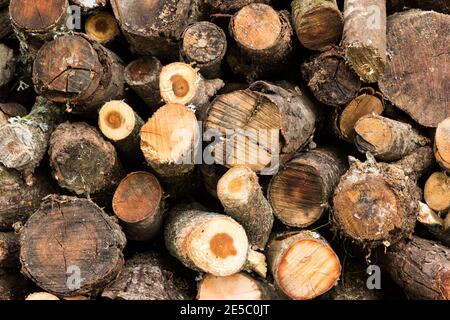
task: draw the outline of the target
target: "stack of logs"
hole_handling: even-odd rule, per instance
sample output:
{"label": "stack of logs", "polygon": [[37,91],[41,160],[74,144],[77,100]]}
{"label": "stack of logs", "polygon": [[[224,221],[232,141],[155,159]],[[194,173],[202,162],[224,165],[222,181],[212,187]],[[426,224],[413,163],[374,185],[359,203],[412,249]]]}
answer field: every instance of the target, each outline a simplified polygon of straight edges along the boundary
{"label": "stack of logs", "polygon": [[[0,299],[56,300],[61,299],[303,299],[450,299],[450,8],[448,0],[404,1],[366,0],[184,0],[95,0],[0,0]],[[374,292],[366,283],[368,265],[379,265],[383,271],[382,289]]]}

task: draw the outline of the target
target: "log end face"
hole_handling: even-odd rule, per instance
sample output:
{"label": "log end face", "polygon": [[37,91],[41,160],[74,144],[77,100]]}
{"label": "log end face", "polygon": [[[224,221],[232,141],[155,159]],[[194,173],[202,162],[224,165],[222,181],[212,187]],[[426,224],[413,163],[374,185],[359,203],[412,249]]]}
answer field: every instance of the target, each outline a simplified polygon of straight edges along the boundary
{"label": "log end face", "polygon": [[450,117],[438,124],[435,137],[435,156],[438,162],[444,170],[450,172]]}
{"label": "log end face", "polygon": [[162,68],[160,75],[160,90],[161,96],[165,102],[169,103],[186,104],[190,103],[196,95],[198,86],[200,81],[200,76],[197,71],[187,64],[176,62]]}
{"label": "log end face", "polygon": [[442,172],[434,172],[428,179],[425,184],[424,191],[424,195],[425,201],[432,210],[439,211],[444,211],[450,208],[450,177]]}
{"label": "log end face", "polygon": [[102,12],[91,16],[87,20],[85,26],[86,34],[102,44],[112,41],[115,37],[119,35],[119,27],[114,17],[108,13]]}
{"label": "log end face", "polygon": [[249,275],[242,273],[237,273],[229,276],[221,277],[210,275],[205,275],[201,282],[200,281],[197,297],[198,300],[262,300],[262,293],[255,279],[254,281]]}
{"label": "log end face", "polygon": [[388,150],[392,143],[393,135],[391,127],[381,118],[374,117],[370,115],[362,118],[356,123],[355,127],[355,131],[356,135],[355,142],[357,146],[363,153],[368,152],[374,153],[375,155],[384,153]]}
{"label": "log end face", "polygon": [[129,85],[137,85],[151,83],[157,80],[162,66],[160,62],[157,58],[153,57],[145,57],[139,59],[132,62],[126,67],[125,72],[125,79]]}
{"label": "log end face", "polygon": [[115,141],[119,141],[124,139],[128,137],[133,131],[135,127],[136,123],[136,116],[133,110],[129,105],[122,101],[115,100],[108,102],[100,109],[98,123],[99,121],[99,127],[103,134],[109,139]]}
{"label": "log end face", "polygon": [[227,171],[218,182],[217,187],[217,193],[221,202],[225,204],[229,203],[246,205],[250,197],[254,196],[255,191],[259,190],[258,178],[255,172],[246,166],[236,166]]}
{"label": "log end face", "polygon": [[46,30],[56,25],[59,21],[66,13],[69,5],[67,0],[11,0],[9,8],[11,18],[14,23],[21,28],[31,32],[34,31],[39,31]]}
{"label": "log end face", "polygon": [[375,49],[359,43],[354,43],[347,46],[345,51],[345,55],[347,60],[363,82],[372,83],[376,83],[383,76],[385,67],[386,60],[386,56],[385,52],[379,52]]}

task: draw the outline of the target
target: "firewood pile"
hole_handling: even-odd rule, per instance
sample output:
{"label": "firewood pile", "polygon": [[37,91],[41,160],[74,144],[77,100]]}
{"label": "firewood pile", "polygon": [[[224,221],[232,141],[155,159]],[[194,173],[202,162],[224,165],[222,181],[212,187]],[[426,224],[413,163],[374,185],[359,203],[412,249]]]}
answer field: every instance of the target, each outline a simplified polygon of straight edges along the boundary
{"label": "firewood pile", "polygon": [[135,300],[246,299],[342,300],[405,299],[450,299],[450,4],[449,0],[292,0],[0,0],[0,300],[117,299]]}

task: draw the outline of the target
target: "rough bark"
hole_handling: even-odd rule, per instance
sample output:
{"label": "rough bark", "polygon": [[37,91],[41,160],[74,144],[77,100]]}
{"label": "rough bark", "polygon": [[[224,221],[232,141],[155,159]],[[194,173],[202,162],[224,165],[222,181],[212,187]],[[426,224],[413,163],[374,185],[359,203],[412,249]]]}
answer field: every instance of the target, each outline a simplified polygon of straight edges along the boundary
{"label": "rough bark", "polygon": [[336,47],[314,56],[302,65],[302,74],[314,96],[321,102],[327,105],[337,107],[349,103],[357,94],[361,86],[361,82],[358,76],[351,67],[347,65],[342,51]]}
{"label": "rough bark", "polygon": [[0,127],[7,124],[9,119],[15,117],[22,117],[26,115],[28,113],[26,109],[21,105],[17,103],[0,103]]}
{"label": "rough bark", "polygon": [[393,12],[408,10],[412,8],[416,8],[424,10],[431,10],[447,14],[450,14],[450,3],[446,0],[391,0],[387,1],[388,13],[395,13]]}
{"label": "rough bark", "polygon": [[344,24],[344,20],[335,0],[295,0],[291,2],[293,22],[297,35],[302,45],[306,48],[312,50],[317,50],[322,51],[330,49],[331,46],[336,44],[341,40]]}
{"label": "rough bark", "polygon": [[70,123],[66,122],[58,126],[51,136],[49,152],[50,162],[53,176],[61,187],[65,188],[78,195],[87,195],[111,191],[120,181],[124,174],[115,149],[112,144],[104,140],[99,131],[85,123]]}
{"label": "rough bark", "polygon": [[377,82],[384,72],[386,61],[386,0],[346,0],[344,11],[344,26],[342,46],[344,47],[346,59],[353,69],[358,74],[362,81],[372,83]]}
{"label": "rough bark", "polygon": [[391,164],[379,163],[371,156],[363,163],[350,157],[351,165],[347,173],[342,177],[335,191],[333,200],[334,222],[343,235],[351,238],[358,243],[370,247],[375,247],[381,245],[389,246],[412,234],[418,212],[418,204],[421,195],[415,181],[433,165],[432,149],[428,147],[422,147],[400,161]]}
{"label": "rough bark", "polygon": [[243,226],[248,236],[250,245],[256,250],[264,250],[271,232],[274,220],[272,209],[267,199],[265,198],[258,180],[258,176],[249,168],[245,166],[237,166],[232,168],[218,181],[217,188],[217,195],[226,213],[232,217]]}
{"label": "rough bark", "polygon": [[436,159],[440,166],[445,170],[450,173],[450,117],[439,123],[436,131],[434,142],[434,151]]}
{"label": "rough bark", "polygon": [[272,179],[268,189],[268,198],[274,210],[274,215],[286,225],[294,227],[308,227],[322,217],[322,213],[330,207],[329,202],[336,186],[347,168],[347,165],[344,157],[338,150],[329,148],[321,148],[299,153],[280,170]]}
{"label": "rough bark", "polygon": [[448,61],[450,49],[450,34],[448,30],[450,26],[450,16],[430,11],[411,10],[406,12],[395,14],[389,17],[388,22],[387,44],[388,56],[385,73],[378,83],[384,95],[400,109],[404,111],[420,124],[429,127],[436,127],[442,121],[450,115],[450,105],[448,101],[448,93],[450,89],[450,65]]}
{"label": "rough bark", "polygon": [[389,249],[385,255],[385,260],[384,265],[391,276],[404,290],[407,295],[412,299],[439,300],[450,300],[450,248],[441,245],[435,242],[427,240],[414,236],[410,241],[406,240]]}
{"label": "rough bark", "polygon": [[26,296],[32,289],[32,284],[27,278],[20,274],[19,270],[15,269],[4,269],[0,268],[0,301],[11,300],[23,300]]}
{"label": "rough bark", "polygon": [[424,197],[425,201],[428,205],[432,209],[436,211],[447,211],[450,207],[450,177],[446,173],[442,172],[435,172],[428,178],[425,184],[424,191]]}
{"label": "rough bark", "polygon": [[90,16],[87,20],[85,24],[85,30],[86,34],[101,44],[105,44],[115,39],[120,33],[118,24],[114,17],[110,14],[106,12],[101,12]]}
{"label": "rough bark", "polygon": [[237,165],[246,165],[258,173],[271,175],[278,169],[278,165],[285,163],[297,152],[309,144],[315,131],[317,116],[317,111],[313,102],[297,88],[293,90],[283,88],[267,82],[259,81],[251,85],[249,89],[236,91],[218,96],[210,105],[204,125],[205,135],[214,140],[215,144],[208,147],[214,162],[230,167]]}
{"label": "rough bark", "polygon": [[126,235],[129,240],[145,241],[153,238],[159,234],[162,228],[163,216],[166,209],[164,199],[164,193],[158,181],[154,175],[146,172],[133,172],[126,176],[118,186],[113,197],[112,202],[113,209],[116,215],[119,219]]}
{"label": "rough bark", "polygon": [[62,103],[73,104],[73,113],[94,113],[106,101],[119,99],[123,96],[124,77],[123,79],[124,69],[119,57],[95,41],[82,34],[75,34],[64,36],[45,44],[38,52],[33,67],[33,80],[36,92],[50,100]]}
{"label": "rough bark", "polygon": [[208,7],[208,12],[215,14],[219,13],[223,14],[227,14],[234,13],[239,10],[248,5],[254,3],[258,3],[271,4],[273,0],[205,0]]}
{"label": "rough bark", "polygon": [[450,247],[450,226],[448,223],[450,215],[448,213],[446,220],[443,219],[426,204],[419,201],[419,209],[418,220],[431,234],[434,238],[442,243],[448,247]]}
{"label": "rough bark", "polygon": [[16,268],[20,266],[19,257],[19,236],[13,232],[0,232],[0,268]]}
{"label": "rough bark", "polygon": [[[126,243],[126,239],[120,228],[112,218],[90,200],[70,197],[51,196],[44,201],[39,209],[34,213],[23,227],[20,236],[20,259],[22,266],[22,273],[31,279],[40,287],[50,293],[60,296],[76,296],[82,294],[96,294],[114,279],[120,271],[124,263],[122,251]],[[80,282],[74,281],[69,278],[71,274],[76,275],[79,270]]]}
{"label": "rough bark", "polygon": [[12,79],[14,75],[16,68],[16,59],[14,53],[14,51],[5,45],[0,43],[0,87],[1,87],[9,83]]}
{"label": "rough bark", "polygon": [[186,63],[190,64],[194,67],[199,69],[200,72],[205,78],[210,79],[220,78],[222,61],[227,50],[227,39],[224,31],[216,25],[207,21],[202,21],[190,25],[183,33],[180,45],[180,58]]}
{"label": "rough bark", "polygon": [[324,238],[321,237],[317,232],[305,231],[293,232],[276,235],[268,245],[267,254],[268,263],[276,284],[279,289],[292,299],[299,300],[305,300],[312,299],[328,291],[337,284],[341,273],[341,265],[339,259],[336,254]]}

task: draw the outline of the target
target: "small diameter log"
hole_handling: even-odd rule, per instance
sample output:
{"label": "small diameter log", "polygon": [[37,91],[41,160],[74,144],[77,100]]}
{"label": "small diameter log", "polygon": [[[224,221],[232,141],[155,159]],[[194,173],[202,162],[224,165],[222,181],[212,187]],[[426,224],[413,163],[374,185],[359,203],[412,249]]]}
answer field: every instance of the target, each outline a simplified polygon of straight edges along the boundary
{"label": "small diameter log", "polygon": [[379,82],[379,86],[382,92],[395,106],[409,114],[415,121],[424,126],[435,127],[442,121],[450,116],[450,105],[448,101],[448,96],[450,80],[450,72],[447,53],[450,52],[450,16],[430,11],[411,10],[406,12],[394,14],[388,18],[387,49],[389,54],[384,75]]}
{"label": "small diameter log", "polygon": [[106,12],[101,12],[90,16],[87,20],[85,24],[85,30],[86,34],[101,44],[105,44],[112,41],[116,37],[120,34],[119,27],[116,20],[114,16]]}
{"label": "small diameter log", "polygon": [[0,40],[1,40],[8,37],[12,35],[13,31],[10,19],[9,13],[7,8],[3,9],[0,9]]}
{"label": "small diameter log", "polygon": [[270,75],[286,65],[290,57],[294,50],[293,41],[293,30],[290,21],[290,17],[288,11],[276,11],[267,4],[254,3],[244,7],[231,18],[229,26],[229,32],[238,45],[230,53],[227,58],[228,63],[234,73],[245,77],[250,82]]}
{"label": "small diameter log", "polygon": [[73,111],[79,113],[94,113],[104,102],[121,98],[123,94],[124,72],[121,60],[113,53],[95,41],[82,34],[74,34],[61,37],[45,44],[38,52],[33,67],[33,80],[36,92],[49,99],[56,102],[76,105]]}
{"label": "small diameter log", "polygon": [[97,129],[85,123],[70,123],[66,122],[58,126],[51,136],[49,152],[50,162],[53,176],[61,187],[65,188],[78,195],[88,195],[103,192],[108,192],[117,186],[123,176],[122,168],[113,145],[106,141]]}
{"label": "small diameter log", "polygon": [[129,240],[145,241],[153,238],[159,234],[162,228],[163,213],[165,211],[163,190],[155,176],[146,172],[133,172],[126,176],[117,187],[112,200],[112,204],[114,212],[119,219],[126,235]]}
{"label": "small diameter log", "polygon": [[448,214],[445,220],[443,219],[426,204],[419,201],[419,212],[417,220],[438,240],[443,244],[450,248],[450,225],[447,223],[450,222],[450,214]]}
{"label": "small diameter log", "polygon": [[131,259],[127,260],[124,267],[117,277],[103,292],[101,297],[114,300],[188,300],[192,299],[191,286],[190,282],[185,275],[187,270],[180,268],[165,256],[155,251],[147,251],[147,252],[134,255]]}
{"label": "small diameter log", "polygon": [[18,269],[6,269],[0,268],[0,301],[11,300],[23,300],[27,295],[33,287],[32,282],[22,275]]}
{"label": "small diameter log", "polygon": [[14,75],[16,68],[16,59],[14,53],[14,51],[5,45],[0,43],[0,87],[1,87],[5,85],[11,81]]}
{"label": "small diameter log", "polygon": [[309,144],[315,131],[317,116],[317,111],[313,102],[297,88],[293,90],[288,90],[267,82],[259,81],[251,85],[249,89],[236,91],[218,96],[211,104],[208,110],[204,128],[206,136],[215,139],[215,144],[211,146],[210,151],[215,162],[230,167],[237,165],[247,165],[257,173],[270,174],[294,155],[296,151],[300,150]]}
{"label": "small diameter log", "polygon": [[0,103],[0,127],[7,124],[9,119],[15,117],[22,117],[26,115],[28,113],[25,107],[17,103]]}
{"label": "small diameter log", "polygon": [[294,28],[301,43],[305,48],[312,50],[317,50],[322,51],[330,49],[331,46],[336,44],[341,40],[344,24],[344,20],[335,0],[294,0],[291,3]]}
{"label": "small diameter log", "polygon": [[450,207],[450,176],[443,172],[434,172],[428,179],[425,184],[424,191],[424,197],[425,201],[430,208],[436,211],[447,211]]}
{"label": "small diameter log", "polygon": [[329,209],[329,204],[335,188],[346,169],[347,165],[342,154],[336,150],[327,148],[321,148],[313,150],[299,153],[280,170],[272,179],[268,189],[268,198],[274,211],[275,216],[279,219],[286,225],[294,227],[307,227],[319,220],[325,210]]}
{"label": "small diameter log", "polygon": [[58,297],[52,294],[45,292],[36,292],[28,295],[25,300],[44,301],[60,300]]}
{"label": "small diameter log", "polygon": [[224,31],[216,25],[210,22],[203,21],[195,23],[190,26],[183,32],[182,39],[180,46],[180,56],[183,61],[199,69],[200,73],[206,78],[210,79],[219,78],[221,74],[221,64],[227,50],[227,40]]}
{"label": "small diameter log", "polygon": [[347,62],[351,65],[354,70],[364,82],[375,83],[383,76],[386,62],[386,0],[345,0],[344,15],[344,27],[342,45],[344,49]]}
{"label": "small diameter log", "polygon": [[197,300],[271,300],[280,299],[280,295],[273,286],[246,273],[240,272],[229,276],[221,277],[208,274],[204,275],[198,284]]}
{"label": "small diameter log", "polygon": [[449,117],[443,121],[438,125],[435,136],[434,151],[436,159],[440,166],[445,170],[450,173],[450,117]]}
{"label": "small diameter log", "polygon": [[395,282],[396,282],[402,287],[409,298],[414,299],[439,300],[450,300],[450,248],[441,245],[435,242],[423,239],[413,236],[410,241],[403,241],[389,249],[385,255],[383,264]]}
{"label": "small diameter log", "polygon": [[20,266],[19,255],[19,251],[20,247],[19,244],[19,236],[13,232],[0,232],[0,268],[16,268]]}
{"label": "small diameter log", "polygon": [[408,155],[415,150],[430,143],[429,139],[421,134],[409,124],[394,120],[378,115],[371,114],[363,117],[355,124],[355,132],[356,134],[354,142],[360,152],[364,153],[369,152],[378,160],[387,161],[394,161],[399,160]]}
{"label": "small diameter log", "polygon": [[256,250],[264,250],[271,232],[274,220],[272,209],[269,203],[262,192],[261,187],[258,181],[258,176],[249,168],[245,166],[237,166],[230,169],[219,181],[217,185],[217,195],[224,208],[225,212],[241,224],[244,228],[248,236],[250,245]]}
{"label": "small diameter log", "polygon": [[351,67],[347,65],[342,52],[338,48],[334,48],[314,56],[302,65],[302,74],[314,96],[321,102],[327,105],[337,107],[349,103],[357,94],[361,86],[361,82],[358,76]]}
{"label": "small diameter log", "polygon": [[360,90],[359,95],[355,98],[346,106],[341,109],[336,108],[334,114],[332,115],[333,129],[338,137],[350,143],[353,143],[355,138],[355,123],[361,118],[366,115],[372,114],[379,115],[383,113],[385,106],[384,100],[382,94],[369,87]]}
{"label": "small diameter log", "polygon": [[105,103],[101,109],[100,109],[98,122],[101,132],[109,139],[128,162],[135,163],[141,163],[142,153],[140,147],[140,131],[145,122],[134,112],[134,111],[129,105],[122,101],[116,100]]}
{"label": "small diameter log", "polygon": [[320,236],[317,232],[304,231],[278,235],[272,239],[268,246],[267,253],[268,263],[276,284],[279,289],[292,299],[299,300],[305,300],[312,299],[323,294],[336,285],[341,274],[341,265],[338,257],[325,239]]}
{"label": "small diameter log", "polygon": [[39,206],[42,199],[49,194],[55,193],[57,189],[49,175],[45,174],[37,170],[33,176],[34,182],[31,186],[27,185],[21,174],[17,170],[9,169],[0,164],[0,231],[7,231],[12,230],[12,225],[16,222],[25,222],[28,218]]}
{"label": "small diameter log", "polygon": [[270,4],[274,1],[270,0],[206,0],[206,2],[208,9],[211,13],[219,13],[223,14],[228,13],[226,14],[234,13],[239,10],[248,5],[254,3],[259,3]]}
{"label": "small diameter log", "polygon": [[349,170],[341,179],[339,184],[334,193],[333,208],[335,224],[343,235],[351,238],[358,243],[370,247],[375,247],[382,244],[389,246],[412,234],[418,212],[418,203],[420,199],[420,192],[415,182],[424,171],[428,170],[433,164],[432,150],[428,147],[422,147],[400,161],[391,164],[377,163],[373,157],[368,154],[368,160],[362,163],[350,156],[351,165]]}
{"label": "small diameter log", "polygon": [[[58,296],[76,296],[82,294],[94,294],[100,291],[106,285],[116,278],[124,263],[122,251],[126,243],[125,236],[116,222],[99,207],[89,200],[70,197],[51,196],[44,201],[41,206],[30,218],[21,230],[20,239],[20,259],[22,266],[22,273],[32,280],[42,289]],[[72,280],[77,277],[77,281]]]}
{"label": "small diameter log", "polygon": [[38,167],[46,152],[49,144],[50,135],[63,118],[63,109],[42,97],[37,97],[36,101],[31,111],[28,115],[21,117],[16,117],[9,119],[8,123],[0,128],[0,148],[2,151],[0,154],[0,162],[7,167],[16,169],[25,172],[25,174],[33,173],[36,167]]}
{"label": "small diameter log", "polygon": [[108,0],[72,0],[72,2],[76,4],[80,7],[83,12],[89,12],[93,11],[98,10],[104,7],[108,4]]}
{"label": "small diameter log", "polygon": [[125,80],[135,93],[139,95],[144,102],[153,110],[156,111],[163,103],[160,93],[159,84],[159,76],[161,72],[162,65],[158,59],[154,57],[144,57],[130,63],[125,69]]}
{"label": "small diameter log", "polygon": [[163,100],[167,103],[181,104],[191,107],[200,114],[204,113],[204,107],[215,94],[224,86],[224,82],[220,79],[206,80],[198,71],[187,64],[179,62],[177,62],[164,66],[161,71],[159,80],[160,94]]}

